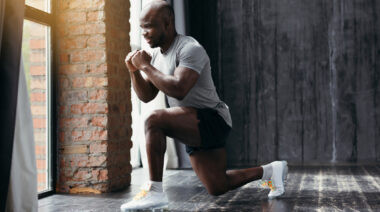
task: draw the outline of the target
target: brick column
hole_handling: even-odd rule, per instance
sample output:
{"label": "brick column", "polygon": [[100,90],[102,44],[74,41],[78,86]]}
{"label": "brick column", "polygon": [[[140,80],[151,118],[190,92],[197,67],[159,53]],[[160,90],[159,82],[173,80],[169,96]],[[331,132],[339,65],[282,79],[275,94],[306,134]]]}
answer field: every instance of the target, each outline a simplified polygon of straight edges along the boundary
{"label": "brick column", "polygon": [[58,4],[58,16],[57,21],[59,61],[59,85],[58,116],[59,124],[58,128],[59,138],[59,167],[57,191],[67,193],[101,193],[123,188],[130,184],[131,167],[130,163],[131,133],[131,110],[130,81],[128,72],[124,65],[124,58],[130,50],[129,41],[129,1],[121,0],[61,0]]}

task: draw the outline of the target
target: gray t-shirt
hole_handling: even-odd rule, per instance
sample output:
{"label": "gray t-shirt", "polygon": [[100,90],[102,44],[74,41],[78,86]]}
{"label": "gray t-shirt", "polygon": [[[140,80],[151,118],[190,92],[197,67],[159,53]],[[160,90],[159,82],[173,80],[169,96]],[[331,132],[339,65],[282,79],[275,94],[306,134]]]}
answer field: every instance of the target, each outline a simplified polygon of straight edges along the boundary
{"label": "gray t-shirt", "polygon": [[193,38],[189,36],[177,35],[171,46],[165,53],[161,53],[160,48],[153,48],[151,64],[157,69],[167,75],[173,75],[176,68],[180,66],[189,68],[197,72],[200,76],[195,84],[182,101],[167,95],[169,105],[170,107],[181,106],[185,106],[197,108],[210,108],[215,109],[218,113],[226,122],[230,126],[232,126],[232,122],[228,106],[219,99],[211,75],[211,69],[209,57],[203,47]]}

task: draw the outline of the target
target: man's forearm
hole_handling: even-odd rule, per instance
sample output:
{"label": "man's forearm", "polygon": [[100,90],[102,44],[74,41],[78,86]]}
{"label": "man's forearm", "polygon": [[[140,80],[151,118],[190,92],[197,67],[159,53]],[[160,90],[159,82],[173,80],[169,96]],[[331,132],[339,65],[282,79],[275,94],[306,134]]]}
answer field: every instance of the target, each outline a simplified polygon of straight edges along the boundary
{"label": "man's forearm", "polygon": [[167,95],[175,98],[180,99],[184,98],[183,91],[183,89],[179,82],[179,81],[175,76],[167,75],[166,75],[159,71],[151,65],[147,65],[142,69],[152,83],[156,88],[160,90]]}
{"label": "man's forearm", "polygon": [[141,71],[136,71],[132,73],[130,73],[131,77],[132,85],[135,91],[135,92],[139,98],[141,100],[144,102],[148,102],[152,100],[156,96],[157,92],[157,90],[153,88],[149,82],[143,78],[143,77],[140,72]]}

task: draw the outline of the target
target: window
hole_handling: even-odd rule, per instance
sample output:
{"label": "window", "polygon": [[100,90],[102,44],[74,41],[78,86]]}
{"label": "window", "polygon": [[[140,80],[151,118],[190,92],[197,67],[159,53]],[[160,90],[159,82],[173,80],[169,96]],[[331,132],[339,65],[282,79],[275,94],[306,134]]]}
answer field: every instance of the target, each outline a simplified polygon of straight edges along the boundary
{"label": "window", "polygon": [[53,20],[51,12],[51,0],[26,0],[25,15],[23,30],[23,34],[22,55],[28,90],[31,106],[33,120],[35,148],[37,169],[37,181],[39,198],[54,193],[55,178],[55,159],[56,155],[55,148],[54,120],[53,87],[52,66],[53,62],[52,51],[52,43],[53,31],[52,26]]}

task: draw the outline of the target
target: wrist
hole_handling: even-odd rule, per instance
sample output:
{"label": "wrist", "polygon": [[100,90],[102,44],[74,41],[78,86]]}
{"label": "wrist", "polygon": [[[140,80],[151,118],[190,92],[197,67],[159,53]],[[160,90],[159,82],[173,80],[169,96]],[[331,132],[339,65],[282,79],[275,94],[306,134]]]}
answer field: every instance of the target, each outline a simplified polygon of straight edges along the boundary
{"label": "wrist", "polygon": [[130,72],[131,75],[136,75],[140,73],[140,70],[138,69],[135,70]]}
{"label": "wrist", "polygon": [[152,64],[146,64],[142,65],[140,70],[144,72],[146,72],[149,68],[151,65]]}

